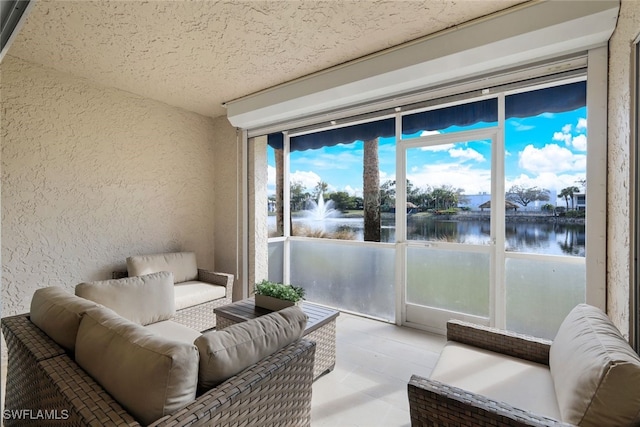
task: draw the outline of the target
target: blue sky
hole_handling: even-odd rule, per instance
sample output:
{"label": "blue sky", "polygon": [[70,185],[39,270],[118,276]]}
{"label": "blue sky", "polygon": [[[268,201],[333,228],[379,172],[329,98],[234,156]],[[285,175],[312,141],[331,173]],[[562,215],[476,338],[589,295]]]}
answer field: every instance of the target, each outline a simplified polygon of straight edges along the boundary
{"label": "blue sky", "polygon": [[[513,185],[536,186],[548,189],[554,194],[566,186],[577,186],[583,190],[578,181],[584,179],[586,174],[586,107],[573,111],[553,114],[546,113],[533,117],[508,119],[505,124],[505,159],[506,189]],[[409,150],[407,154],[407,177],[417,187],[449,185],[464,189],[465,195],[478,194],[483,191],[490,192],[491,147],[489,141],[462,141],[458,143]],[[291,153],[291,180],[300,182],[311,191],[320,180],[328,182],[330,191],[346,191],[353,195],[362,195],[362,167],[363,145],[362,140],[349,144]],[[380,139],[379,152],[380,182],[395,178],[395,156],[396,146],[394,138]],[[269,195],[275,191],[275,162],[271,150],[268,157],[269,173]],[[449,133],[462,129],[453,127],[443,131]],[[481,123],[466,129],[488,126]]]}

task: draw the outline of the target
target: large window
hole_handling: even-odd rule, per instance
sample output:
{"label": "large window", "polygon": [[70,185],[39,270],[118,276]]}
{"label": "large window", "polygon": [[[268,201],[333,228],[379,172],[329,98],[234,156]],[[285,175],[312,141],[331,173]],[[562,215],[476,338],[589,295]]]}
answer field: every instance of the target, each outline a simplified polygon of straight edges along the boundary
{"label": "large window", "polygon": [[603,197],[590,188],[600,188],[605,176],[588,172],[588,137],[587,73],[574,72],[567,80],[555,77],[493,89],[491,95],[449,97],[397,108],[392,113],[382,111],[379,118],[334,124],[317,130],[289,131],[268,135],[270,262],[270,278],[306,287],[312,301],[381,318],[441,332],[447,319],[456,317],[551,338],[567,312],[576,304],[588,301],[587,264],[589,241],[585,227],[593,201]]}
{"label": "large window", "polygon": [[[360,241],[395,242],[395,140],[394,119],[387,119],[336,129],[288,137],[288,162],[283,161],[285,137],[277,134],[272,136],[268,147],[269,189],[269,236],[275,237],[284,235],[284,189],[288,185],[290,236]],[[376,215],[373,219],[366,216],[372,212]],[[288,182],[284,183],[284,174],[288,174]],[[285,163],[289,166],[285,172]]]}

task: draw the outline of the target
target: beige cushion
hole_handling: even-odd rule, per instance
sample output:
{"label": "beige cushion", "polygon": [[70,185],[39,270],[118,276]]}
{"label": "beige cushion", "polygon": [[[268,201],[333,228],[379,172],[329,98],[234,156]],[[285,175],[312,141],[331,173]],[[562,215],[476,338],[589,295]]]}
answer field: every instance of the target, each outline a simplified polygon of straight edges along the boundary
{"label": "beige cushion", "polygon": [[180,310],[186,308],[212,301],[226,296],[226,288],[223,286],[209,284],[204,282],[194,281],[186,281],[188,282],[176,283],[174,288],[175,298],[175,306],[176,310]]}
{"label": "beige cushion", "polygon": [[550,350],[550,368],[563,421],[582,426],[620,426],[629,425],[638,420],[640,412],[640,360],[606,315],[599,309],[582,303],[574,308],[565,319],[561,325]]}
{"label": "beige cushion", "polygon": [[205,333],[195,341],[200,353],[199,386],[200,390],[207,390],[216,386],[241,371],[280,349],[301,338],[307,323],[307,315],[298,307],[294,306],[254,319],[236,324],[219,331]]}
{"label": "beige cushion", "polygon": [[182,407],[195,399],[197,386],[198,352],[195,345],[165,339],[154,334],[143,327],[127,320],[104,307],[98,307],[87,311],[81,320],[76,343],[76,362],[140,422],[146,425]]}
{"label": "beige cushion", "polygon": [[167,339],[193,344],[196,339],[201,335],[201,333],[182,324],[169,320],[158,322],[144,326],[145,328],[155,334]]}
{"label": "beige cushion", "polygon": [[195,252],[177,252],[175,253],[170,253],[134,256],[127,258],[127,268],[129,276],[136,276],[153,273],[161,271],[168,271],[173,273],[175,283],[179,283],[192,280],[197,280],[198,275]]}
{"label": "beige cushion", "polygon": [[175,302],[173,286],[173,278],[170,272],[159,272],[153,274],[110,280],[89,282],[78,284],[75,289],[76,295],[94,301],[111,309],[120,315],[138,324],[145,325],[169,319],[175,315]]}
{"label": "beige cushion", "polygon": [[96,303],[78,297],[70,293],[59,287],[49,287],[36,290],[31,301],[30,312],[30,320],[58,344],[67,350],[73,352],[75,349],[76,338],[81,318],[86,310],[97,306]]}
{"label": "beige cushion", "polygon": [[450,340],[445,346],[432,373],[430,378],[489,398],[498,401],[504,402],[518,408],[555,419],[560,421],[560,414],[555,396],[553,381],[548,366],[473,347]]}

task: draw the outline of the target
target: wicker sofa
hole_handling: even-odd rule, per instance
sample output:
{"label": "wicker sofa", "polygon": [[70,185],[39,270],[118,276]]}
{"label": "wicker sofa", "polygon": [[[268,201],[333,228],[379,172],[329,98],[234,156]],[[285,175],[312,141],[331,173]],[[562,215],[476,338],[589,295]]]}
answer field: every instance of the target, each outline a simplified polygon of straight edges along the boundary
{"label": "wicker sofa", "polygon": [[112,273],[112,279],[143,275],[163,271],[172,272],[174,276],[176,313],[173,320],[190,328],[202,332],[214,328],[216,324],[216,317],[213,313],[214,308],[229,304],[232,300],[234,278],[232,274],[211,271],[197,268],[195,252],[173,252],[156,254],[131,256],[126,259],[127,270],[119,270]]}
{"label": "wicker sofa", "polygon": [[640,425],[640,360],[605,314],[597,308],[582,304],[574,308],[563,322],[553,342],[511,332],[458,321],[450,321],[447,325],[447,343],[429,379],[413,374],[408,385],[411,420],[413,426],[583,426],[604,427]]}
{"label": "wicker sofa", "polygon": [[[132,294],[121,288],[127,298],[114,300],[116,305],[124,301],[123,316],[101,305],[54,287],[39,289],[33,296],[30,313],[2,318],[2,328],[8,351],[8,364],[3,425],[63,425],[86,426],[124,425],[181,426],[198,425],[309,426],[310,417],[315,344],[300,338],[306,324],[306,316],[296,307],[261,317],[257,323],[243,322],[238,329],[200,334],[168,319],[161,320],[148,305],[135,311],[136,284]],[[171,292],[172,282],[160,286],[156,276],[145,284],[137,277],[127,279],[138,283],[137,295],[146,295],[158,288]],[[144,321],[158,320],[146,325],[133,322],[126,317]],[[198,337],[193,343],[187,335]]]}

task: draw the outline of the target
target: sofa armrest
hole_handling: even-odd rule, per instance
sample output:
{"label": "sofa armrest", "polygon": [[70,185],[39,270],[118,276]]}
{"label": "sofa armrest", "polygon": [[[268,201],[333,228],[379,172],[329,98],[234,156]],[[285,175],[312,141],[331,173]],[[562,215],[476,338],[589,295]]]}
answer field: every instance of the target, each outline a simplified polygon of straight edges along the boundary
{"label": "sofa armrest", "polygon": [[283,425],[310,426],[311,400],[315,351],[315,343],[302,339],[267,357],[228,380],[219,386],[204,393],[193,402],[172,414],[156,421],[149,426],[187,426],[192,424],[205,425],[214,425],[218,427],[246,425]]}
{"label": "sofa armrest", "polygon": [[534,362],[549,365],[549,350],[552,342],[548,340],[517,333],[461,321],[455,320],[450,320],[447,324],[447,339],[453,341],[504,354],[510,356]]}
{"label": "sofa armrest", "polygon": [[225,297],[231,301],[232,299],[234,279],[234,275],[232,274],[217,272],[215,272],[203,269],[198,269],[198,279],[199,281],[213,284],[223,286],[226,288],[226,293]]}
{"label": "sofa armrest", "polygon": [[568,427],[572,425],[522,410],[505,403],[492,400],[480,395],[473,393],[436,381],[424,378],[413,374],[407,387],[408,391],[411,421],[412,426],[429,426],[450,425],[474,427],[481,426],[515,426],[519,427],[530,426],[557,426]]}
{"label": "sofa armrest", "polygon": [[24,410],[40,410],[48,411],[63,419],[62,423],[66,425],[117,425],[140,426],[137,422],[107,393],[76,364],[65,351],[29,320],[28,314],[2,318],[2,329],[7,346],[8,358],[6,385],[4,421],[5,425],[21,425],[25,422],[19,418]]}
{"label": "sofa armrest", "polygon": [[19,315],[2,318],[1,325],[4,338],[7,345],[8,352],[11,359],[22,360],[27,358],[31,361],[36,362],[60,355],[66,354],[63,348],[50,338],[31,321],[28,313]]}

